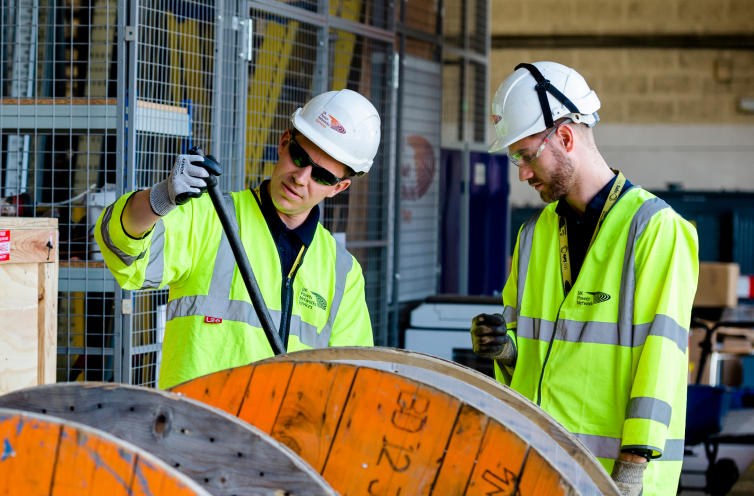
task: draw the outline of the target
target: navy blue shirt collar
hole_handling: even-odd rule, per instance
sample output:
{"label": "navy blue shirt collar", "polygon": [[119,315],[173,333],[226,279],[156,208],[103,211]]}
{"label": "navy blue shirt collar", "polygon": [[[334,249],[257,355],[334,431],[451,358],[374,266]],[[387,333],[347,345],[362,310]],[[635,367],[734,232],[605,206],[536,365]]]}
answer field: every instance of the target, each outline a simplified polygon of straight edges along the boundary
{"label": "navy blue shirt collar", "polygon": [[292,232],[297,236],[303,245],[310,246],[313,241],[316,231],[319,219],[319,206],[315,205],[302,225],[295,229],[289,229],[280,218],[278,212],[273,203],[269,194],[268,187],[270,180],[265,180],[260,187],[260,194],[261,208],[263,215],[275,241],[281,232]]}
{"label": "navy blue shirt collar", "polygon": [[[587,205],[584,212],[583,217],[592,217],[595,216],[599,217],[606,202],[610,192],[617,178],[617,174],[607,183]],[[559,201],[556,210],[557,214],[567,219],[582,217],[564,199]],[[630,188],[633,186],[627,179],[621,191],[621,197]]]}

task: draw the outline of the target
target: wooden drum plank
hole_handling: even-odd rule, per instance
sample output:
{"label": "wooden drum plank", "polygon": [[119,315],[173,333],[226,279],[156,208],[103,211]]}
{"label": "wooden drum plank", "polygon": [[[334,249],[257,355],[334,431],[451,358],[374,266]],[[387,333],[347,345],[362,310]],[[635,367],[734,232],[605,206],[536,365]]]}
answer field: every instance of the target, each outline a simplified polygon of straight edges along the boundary
{"label": "wooden drum plank", "polygon": [[[0,406],[51,415],[83,424],[102,430],[147,450],[171,467],[184,474],[214,495],[266,495],[281,494],[333,496],[335,492],[320,475],[283,444],[236,417],[193,399],[153,389],[134,386],[97,383],[61,383],[18,391],[0,397]],[[246,393],[251,370],[239,370],[238,375],[221,372],[214,377],[203,378],[195,384],[192,394],[215,401],[230,399],[226,405],[234,403]],[[155,466],[146,463],[134,465],[134,490],[148,495],[147,489],[155,487],[174,487],[172,479],[163,477]],[[83,478],[89,480],[88,472],[94,469],[90,459],[70,458],[69,437],[64,436],[61,445],[61,458],[67,465],[66,472],[81,472]],[[77,486],[62,485],[59,494],[78,494]],[[334,369],[340,366],[325,364],[321,367]],[[286,369],[293,370],[293,364],[286,364]],[[231,393],[229,386],[238,389]]]}
{"label": "wooden drum plank", "polygon": [[5,495],[44,495],[49,494],[54,471],[61,426],[36,419],[16,415],[12,412],[0,410],[0,494]]}
{"label": "wooden drum plank", "polygon": [[295,368],[295,372],[291,377],[286,394],[281,404],[272,433],[273,437],[284,443],[311,465],[317,472],[321,472],[327,459],[355,374],[355,369],[351,367],[341,367],[335,364],[306,363]]}
{"label": "wooden drum plank", "polygon": [[98,436],[89,436],[68,425],[63,425],[58,451],[55,480],[51,492],[56,496],[75,496],[107,494],[109,496],[129,496],[129,490],[134,467],[135,457],[126,452],[120,453],[117,445],[105,442]]}
{"label": "wooden drum plank", "polygon": [[[456,363],[428,355],[404,350],[374,347],[331,347],[294,352],[268,359],[258,363],[301,361],[316,361],[350,363],[393,371],[432,385],[473,404],[491,417],[499,416],[500,411],[515,413],[502,420],[511,428],[519,430],[519,434],[533,433],[529,437],[530,443],[542,438],[545,444],[556,443],[556,447],[540,453],[562,471],[568,472],[571,482],[585,492],[585,486],[590,486],[607,495],[616,496],[620,493],[608,474],[599,462],[580,441],[554,419],[521,394],[489,377],[474,370]],[[577,473],[567,467],[574,463],[580,467]],[[537,432],[532,432],[533,426]],[[581,484],[581,479],[587,479]]]}
{"label": "wooden drum plank", "polygon": [[464,493],[468,484],[490,419],[479,411],[468,405],[464,405],[461,410],[448,446],[446,455],[434,486],[433,496],[452,496]]}
{"label": "wooden drum plank", "polygon": [[[567,475],[562,473],[540,451],[563,450],[530,422],[536,432],[525,437],[456,395],[399,374],[360,363],[268,360],[229,371],[223,371],[176,386],[172,391],[197,398],[215,398],[231,395],[206,390],[212,383],[222,390],[233,376],[250,377],[239,416],[272,433],[273,437],[290,446],[318,469],[334,489],[344,495],[448,495],[531,494],[535,495],[580,493],[584,496],[600,494],[594,485],[581,484],[577,490]],[[494,401],[515,416],[521,416],[505,404],[485,396],[487,402]],[[533,492],[519,491],[524,484]],[[581,468],[569,458],[572,467]]]}
{"label": "wooden drum plank", "polygon": [[0,494],[26,496],[101,495],[114,496],[118,495],[185,496],[197,495],[208,496],[207,492],[184,475],[168,466],[148,453],[122,440],[86,426],[54,417],[0,408],[0,442],[4,448],[0,457]]}
{"label": "wooden drum plank", "polygon": [[428,494],[438,471],[460,407],[461,402],[443,393],[411,381],[376,370],[359,368],[341,422],[323,473],[326,480],[344,494]]}

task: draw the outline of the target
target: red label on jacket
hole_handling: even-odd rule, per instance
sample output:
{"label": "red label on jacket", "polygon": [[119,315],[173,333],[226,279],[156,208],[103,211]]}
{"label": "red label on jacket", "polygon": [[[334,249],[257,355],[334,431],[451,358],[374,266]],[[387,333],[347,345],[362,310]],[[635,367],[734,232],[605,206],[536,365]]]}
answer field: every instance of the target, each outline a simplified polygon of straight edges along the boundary
{"label": "red label on jacket", "polygon": [[222,319],[213,317],[205,316],[204,322],[206,323],[213,324],[217,324],[222,323]]}

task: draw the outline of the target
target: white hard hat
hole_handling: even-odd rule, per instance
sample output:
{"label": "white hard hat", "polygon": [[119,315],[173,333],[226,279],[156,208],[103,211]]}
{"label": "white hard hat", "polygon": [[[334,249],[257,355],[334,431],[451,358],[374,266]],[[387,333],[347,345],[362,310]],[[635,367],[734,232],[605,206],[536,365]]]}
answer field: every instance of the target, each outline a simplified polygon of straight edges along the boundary
{"label": "white hard hat", "polygon": [[498,138],[489,148],[489,152],[498,151],[523,138],[536,134],[553,126],[553,122],[563,117],[571,118],[575,123],[583,123],[592,128],[599,120],[597,111],[600,107],[600,102],[595,92],[591,90],[582,76],[574,70],[561,64],[550,62],[537,62],[532,64],[522,63],[502,82],[493,98],[491,108],[495,130]]}
{"label": "white hard hat", "polygon": [[377,110],[365,97],[353,91],[345,89],[340,91],[332,91],[321,94],[313,98],[302,108],[297,109],[290,119],[296,129],[334,159],[348,166],[360,176],[368,172],[371,167],[379,146],[381,133],[380,128],[381,122]]}

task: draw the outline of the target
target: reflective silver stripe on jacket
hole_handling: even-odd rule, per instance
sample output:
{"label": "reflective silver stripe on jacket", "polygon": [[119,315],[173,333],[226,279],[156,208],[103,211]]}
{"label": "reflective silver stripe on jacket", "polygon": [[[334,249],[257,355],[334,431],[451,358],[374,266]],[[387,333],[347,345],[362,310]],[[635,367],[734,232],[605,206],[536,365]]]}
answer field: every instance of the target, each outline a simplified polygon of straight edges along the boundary
{"label": "reflective silver stripe on jacket", "polygon": [[[213,272],[208,293],[210,297],[225,300],[229,300],[231,287],[236,264],[235,259],[226,234],[223,228],[220,242],[216,256]],[[227,206],[231,218],[236,219],[236,214],[235,205],[230,194],[225,193],[223,197]],[[219,316],[211,315],[209,316],[220,318]]]}
{"label": "reflective silver stripe on jacket", "polygon": [[[685,353],[687,345],[687,331],[672,318],[664,315],[656,315],[652,323],[633,325],[624,325],[612,323],[592,321],[585,322],[563,319],[559,319],[558,330],[555,336],[556,340],[577,343],[601,344],[628,347],[637,347],[645,344],[648,336],[659,336],[673,341],[681,352]],[[517,337],[537,340],[549,343],[555,326],[554,322],[548,320],[519,316],[516,333]]]}
{"label": "reflective silver stripe on jacket", "polygon": [[635,302],[635,256],[636,242],[643,233],[652,217],[665,208],[670,208],[668,204],[659,198],[651,198],[643,203],[634,215],[629,228],[623,266],[620,289],[618,323],[625,325],[631,325],[633,321]]}
{"label": "reflective silver stripe on jacket", "polygon": [[162,283],[164,271],[164,260],[165,230],[163,219],[160,219],[156,224],[153,231],[150,246],[150,257],[145,272],[145,279],[141,289],[158,289]]}
{"label": "reflective silver stripe on jacket", "polygon": [[[132,265],[135,261],[140,260],[146,256],[146,250],[142,251],[138,256],[132,256],[127,254],[115,246],[110,235],[109,228],[115,204],[112,204],[106,208],[101,224],[101,236],[107,248],[121,260],[127,267]],[[121,222],[119,218],[117,222]]]}
{"label": "reflective silver stripe on jacket", "polygon": [[517,321],[516,308],[509,305],[506,305],[502,314],[506,324],[515,324]]}
{"label": "reflective silver stripe on jacket", "polygon": [[672,408],[670,404],[660,399],[651,397],[633,397],[630,402],[626,419],[643,419],[656,421],[669,427],[672,414]]}
{"label": "reflective silver stripe on jacket", "polygon": [[[330,305],[328,320],[321,333],[317,338],[317,346],[312,347],[328,347],[333,327],[345,290],[347,276],[353,266],[353,260],[352,256],[339,242],[335,241],[336,245],[336,267],[335,288],[332,301]],[[291,332],[293,335],[293,328]]]}
{"label": "reflective silver stripe on jacket", "polygon": [[660,458],[653,460],[653,462],[674,461],[683,461],[684,439],[666,439],[664,450],[658,447],[646,446],[622,446],[622,438],[617,438],[576,433],[575,435],[596,457],[606,459],[618,459],[622,448],[636,448],[651,449],[662,454]]}
{"label": "reflective silver stripe on jacket", "polygon": [[535,226],[542,213],[542,210],[527,220],[522,227],[519,237],[519,252],[517,282],[517,316],[520,314],[526,282],[526,278],[531,256]]}
{"label": "reflective silver stripe on jacket", "polygon": [[[635,304],[635,253],[636,241],[643,233],[652,217],[669,205],[657,197],[645,201],[636,212],[630,225],[620,287],[618,319],[619,324],[600,322],[582,322],[561,320],[556,339],[571,342],[590,343],[634,347],[645,344],[647,337],[651,335],[664,337],[674,342],[684,354],[688,344],[688,331],[671,317],[657,314],[651,323],[633,325],[633,316]],[[541,212],[525,222],[521,231],[519,245],[517,321],[517,336],[549,342],[554,330],[554,323],[543,319],[536,319],[520,316],[520,310],[526,283],[526,275],[531,256],[534,229]]]}
{"label": "reflective silver stripe on jacket", "polygon": [[[175,318],[191,316],[208,316],[226,320],[244,322],[255,327],[262,327],[251,302],[230,299],[230,292],[236,263],[225,232],[223,232],[216,257],[209,290],[207,296],[202,295],[186,296],[168,302],[167,319],[169,321]],[[350,253],[338,243],[336,253],[335,289],[327,322],[320,334],[315,325],[305,322],[299,315],[291,315],[289,334],[298,337],[301,343],[312,348],[323,348],[328,346],[339,307],[345,291],[346,278],[353,266],[353,259]],[[230,195],[226,194],[224,198],[233,217],[235,217],[235,206]],[[272,319],[278,326],[282,315],[281,311],[268,310]]]}

